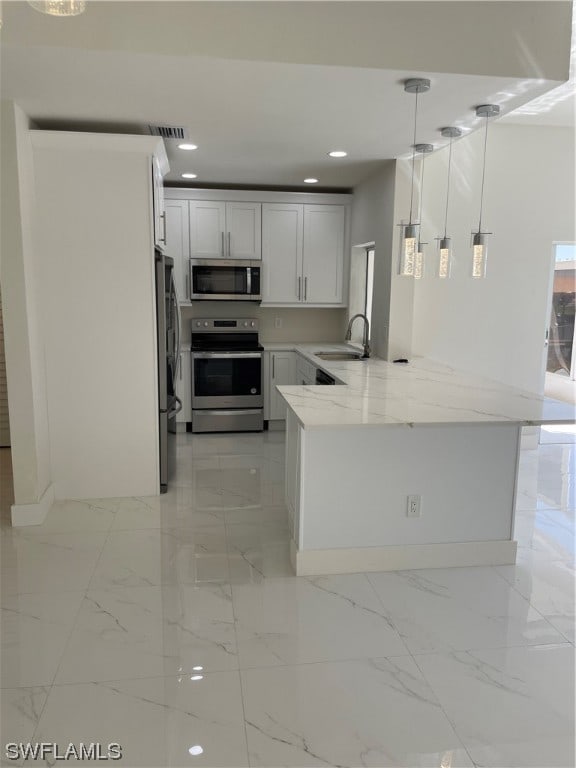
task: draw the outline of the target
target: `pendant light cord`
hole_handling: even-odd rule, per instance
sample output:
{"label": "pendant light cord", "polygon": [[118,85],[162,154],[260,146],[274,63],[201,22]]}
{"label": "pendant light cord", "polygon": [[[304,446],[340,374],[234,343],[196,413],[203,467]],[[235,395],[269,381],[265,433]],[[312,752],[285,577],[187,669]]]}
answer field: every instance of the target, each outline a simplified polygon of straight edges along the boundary
{"label": "pendant light cord", "polygon": [[448,174],[446,199],[445,216],[444,239],[446,239],[447,235],[447,228],[448,210],[449,202],[450,182],[451,170],[452,148],[453,138],[450,136],[449,151]]}
{"label": "pendant light cord", "polygon": [[415,105],[414,126],[413,141],[412,164],[411,192],[410,199],[410,207],[409,224],[412,224],[413,201],[414,181],[415,162],[416,148],[415,150],[416,140],[417,114],[418,110],[418,91],[417,89],[415,94],[416,98]]}
{"label": "pendant light cord", "polygon": [[424,169],[425,153],[422,153],[421,168],[421,179],[420,188],[419,211],[419,215],[420,233],[421,231],[422,218],[423,204],[423,200],[424,178]]}
{"label": "pendant light cord", "polygon": [[487,139],[488,133],[488,115],[486,115],[484,149],[483,167],[481,188],[480,205],[479,225],[478,232],[481,233],[482,229],[483,198],[485,178],[486,162]]}

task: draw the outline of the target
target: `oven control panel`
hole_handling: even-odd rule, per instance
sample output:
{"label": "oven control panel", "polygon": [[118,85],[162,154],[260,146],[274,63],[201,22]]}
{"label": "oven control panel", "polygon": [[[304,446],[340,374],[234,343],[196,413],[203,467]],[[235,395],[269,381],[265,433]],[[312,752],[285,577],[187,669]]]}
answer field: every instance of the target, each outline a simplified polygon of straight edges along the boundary
{"label": "oven control panel", "polygon": [[258,332],[258,320],[252,318],[230,319],[206,319],[198,318],[191,321],[191,329],[193,334],[200,332],[204,333],[209,332],[224,332],[228,333],[233,332],[241,332],[245,333],[247,331]]}

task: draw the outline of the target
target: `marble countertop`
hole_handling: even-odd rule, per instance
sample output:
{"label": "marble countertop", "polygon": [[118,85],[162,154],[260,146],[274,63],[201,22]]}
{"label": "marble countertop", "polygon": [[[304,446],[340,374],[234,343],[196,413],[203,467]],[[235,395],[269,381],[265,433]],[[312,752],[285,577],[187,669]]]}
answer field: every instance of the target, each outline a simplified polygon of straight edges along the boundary
{"label": "marble countertop", "polygon": [[415,358],[406,364],[388,362],[374,357],[360,361],[326,361],[316,357],[316,352],[350,350],[350,344],[296,344],[281,346],[296,351],[343,383],[332,386],[298,386],[288,385],[278,386],[278,390],[304,427],[376,425],[449,425],[514,423],[526,426],[575,422],[576,408],[572,405],[459,371],[440,363],[422,358]]}

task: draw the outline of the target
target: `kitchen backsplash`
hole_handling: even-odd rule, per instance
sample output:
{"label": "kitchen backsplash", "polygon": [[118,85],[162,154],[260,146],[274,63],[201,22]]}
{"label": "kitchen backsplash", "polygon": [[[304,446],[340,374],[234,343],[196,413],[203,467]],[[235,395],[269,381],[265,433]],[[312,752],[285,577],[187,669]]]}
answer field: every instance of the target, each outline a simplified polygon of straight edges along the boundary
{"label": "kitchen backsplash", "polygon": [[[190,343],[190,322],[193,318],[200,317],[212,318],[249,317],[257,318],[260,323],[260,340],[264,342],[314,342],[318,341],[339,342],[343,340],[343,332],[347,309],[284,308],[263,308],[254,304],[239,302],[210,302],[206,301],[182,308],[182,344]],[[279,319],[281,326],[277,327]]]}

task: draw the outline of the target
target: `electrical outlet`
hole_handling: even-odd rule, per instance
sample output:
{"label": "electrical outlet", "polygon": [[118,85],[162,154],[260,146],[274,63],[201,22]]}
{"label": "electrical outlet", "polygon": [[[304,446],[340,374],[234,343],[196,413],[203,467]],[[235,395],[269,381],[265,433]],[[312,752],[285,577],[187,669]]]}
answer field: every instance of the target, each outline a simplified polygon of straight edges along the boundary
{"label": "electrical outlet", "polygon": [[421,495],[409,495],[407,498],[407,509],[406,513],[408,517],[421,517]]}
{"label": "electrical outlet", "polygon": [[275,328],[280,329],[278,328],[282,328],[282,318],[280,317],[275,317]]}

